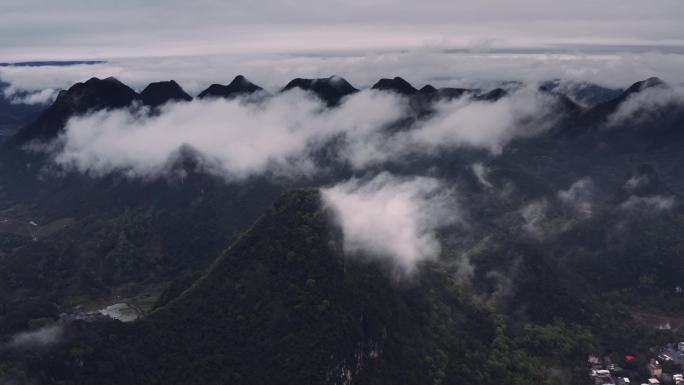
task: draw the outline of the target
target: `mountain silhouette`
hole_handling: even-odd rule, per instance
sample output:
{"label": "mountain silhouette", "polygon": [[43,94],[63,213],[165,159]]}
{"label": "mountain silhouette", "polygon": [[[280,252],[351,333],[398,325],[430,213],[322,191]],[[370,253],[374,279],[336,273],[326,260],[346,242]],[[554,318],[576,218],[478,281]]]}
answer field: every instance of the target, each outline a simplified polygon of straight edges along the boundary
{"label": "mountain silhouette", "polygon": [[151,83],[139,94],[144,104],[153,107],[159,106],[171,101],[191,101],[192,97],[185,92],[173,79],[169,81],[163,81]]}
{"label": "mountain silhouette", "polygon": [[297,78],[289,82],[282,90],[284,92],[296,88],[312,92],[325,102],[330,106],[337,105],[344,97],[358,92],[358,90],[342,77],[337,76],[333,76],[326,78],[311,79]]}
{"label": "mountain silhouette", "polygon": [[130,105],[141,98],[134,90],[112,77],[101,79],[94,77],[85,82],[76,84],[67,90],[60,92],[54,103],[39,116],[37,120],[21,129],[16,135],[9,140],[9,145],[14,146],[21,145],[33,140],[48,140],[54,138],[64,126],[69,117],[95,110],[123,108]]}
{"label": "mountain silhouette", "polygon": [[[372,86],[372,89],[384,91],[388,91],[395,92],[402,95],[413,95],[419,91],[408,82],[400,77],[394,77],[393,79],[385,78],[380,79],[379,81]],[[428,88],[427,90],[428,92],[432,89]]]}
{"label": "mountain silhouette", "polygon": [[242,75],[238,75],[227,85],[213,84],[205,90],[201,92],[198,96],[199,99],[212,98],[233,98],[238,96],[251,94],[263,90],[263,88],[253,83]]}

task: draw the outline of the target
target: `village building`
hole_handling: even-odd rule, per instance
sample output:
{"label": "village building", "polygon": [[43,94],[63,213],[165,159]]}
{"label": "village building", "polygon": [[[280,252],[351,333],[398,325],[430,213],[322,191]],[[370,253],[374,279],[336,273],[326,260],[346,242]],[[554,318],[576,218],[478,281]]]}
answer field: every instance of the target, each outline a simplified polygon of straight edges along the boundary
{"label": "village building", "polygon": [[676,385],[683,385],[684,383],[684,375],[682,374],[674,374],[673,376],[673,380]]}
{"label": "village building", "polygon": [[588,359],[588,363],[593,366],[594,365],[598,365],[600,362],[600,360],[598,356],[593,355],[589,355]]}
{"label": "village building", "polygon": [[651,359],[648,365],[648,370],[651,377],[658,378],[658,379],[662,377],[662,366],[659,361],[655,359]]}

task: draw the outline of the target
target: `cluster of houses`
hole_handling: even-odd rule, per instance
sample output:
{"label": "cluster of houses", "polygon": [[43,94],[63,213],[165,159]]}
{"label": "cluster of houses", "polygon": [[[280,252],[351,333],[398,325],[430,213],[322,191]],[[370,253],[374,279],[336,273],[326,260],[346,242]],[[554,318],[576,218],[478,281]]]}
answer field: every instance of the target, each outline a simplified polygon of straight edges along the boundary
{"label": "cluster of houses", "polygon": [[[671,344],[658,349],[653,349],[656,356],[650,359],[646,366],[645,370],[639,371],[617,367],[612,361],[610,357],[605,357],[602,361],[598,356],[590,355],[588,361],[590,368],[590,373],[591,385],[657,385],[664,384],[684,385],[684,375],[681,373],[668,373],[663,371],[663,364],[667,362],[669,368],[677,368],[677,371],[681,371],[684,366],[684,341],[677,344]],[[625,364],[634,363],[635,357],[628,354],[625,358]],[[644,378],[649,377],[645,381],[637,382],[634,378]]]}

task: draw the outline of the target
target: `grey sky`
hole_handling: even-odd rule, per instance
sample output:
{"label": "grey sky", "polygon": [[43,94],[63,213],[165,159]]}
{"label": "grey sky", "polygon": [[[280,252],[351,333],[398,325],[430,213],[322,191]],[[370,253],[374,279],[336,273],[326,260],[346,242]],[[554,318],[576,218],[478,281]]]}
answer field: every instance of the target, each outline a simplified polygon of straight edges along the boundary
{"label": "grey sky", "polygon": [[382,76],[400,75],[417,84],[466,86],[496,80],[532,81],[557,77],[587,80],[621,88],[652,75],[678,84],[684,82],[684,0],[437,0],[407,1],[391,0],[164,0],[0,0],[0,61],[104,59],[108,64],[67,68],[0,68],[0,78],[21,89],[63,88],[92,76],[115,76],[139,90],[148,82],[174,78],[194,94],[212,82],[226,83],[240,72],[265,87],[278,88],[293,77],[343,76],[359,87],[367,86]]}
{"label": "grey sky", "polygon": [[231,1],[203,0],[184,1],[84,0],[3,0],[0,4],[0,59],[5,60],[134,57],[157,55],[189,55],[223,53],[263,53],[351,49],[372,50],[406,48],[435,44],[460,47],[497,46],[533,46],[570,43],[684,45],[684,3],[680,0],[515,0],[434,0],[412,1],[384,0],[235,0]]}

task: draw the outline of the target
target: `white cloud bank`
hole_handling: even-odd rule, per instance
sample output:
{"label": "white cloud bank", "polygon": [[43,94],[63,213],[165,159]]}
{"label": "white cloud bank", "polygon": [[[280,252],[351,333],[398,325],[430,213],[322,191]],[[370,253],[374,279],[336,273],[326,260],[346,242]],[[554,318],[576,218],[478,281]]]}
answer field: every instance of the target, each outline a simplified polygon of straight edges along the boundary
{"label": "white cloud bank", "polygon": [[440,103],[436,106],[437,115],[415,130],[409,132],[409,141],[424,149],[445,148],[461,146],[487,149],[495,154],[501,153],[503,147],[516,137],[523,137],[532,136],[547,130],[554,122],[554,117],[550,115],[552,100],[549,96],[529,89],[524,89],[515,93],[510,97],[506,97],[492,103],[482,102],[473,102],[465,97],[452,101]]}
{"label": "white cloud bank", "polygon": [[460,211],[455,199],[454,192],[435,179],[423,177],[401,178],[383,172],[368,182],[355,179],[322,190],[324,202],[335,211],[344,235],[344,249],[346,253],[389,261],[403,274],[411,274],[421,262],[437,259],[441,249],[436,233],[439,228],[460,222]]}
{"label": "white cloud bank", "polygon": [[201,154],[210,171],[232,178],[240,178],[269,170],[282,175],[309,174],[314,168],[309,150],[316,148],[323,142],[342,133],[355,137],[364,136],[399,118],[403,113],[403,105],[397,96],[370,91],[361,92],[336,109],[326,109],[321,102],[304,92],[293,90],[259,102],[218,99],[166,105],[159,116],[149,116],[143,112],[132,112],[128,110],[103,111],[70,120],[60,140],[63,146],[55,158],[58,164],[99,175],[115,171],[124,171],[133,176],[152,176],[163,172],[181,148],[189,147]]}
{"label": "white cloud bank", "polygon": [[548,117],[548,96],[525,89],[495,102],[474,101],[466,98],[438,104],[434,115],[427,120],[420,120],[407,130],[387,130],[388,126],[407,116],[407,100],[395,94],[366,90],[350,96],[337,108],[329,109],[306,92],[294,90],[255,102],[240,100],[204,100],[166,105],[159,115],[148,115],[145,110],[128,110],[103,111],[71,119],[57,143],[56,162],[62,166],[97,176],[119,171],[135,177],[154,177],[165,172],[183,148],[190,148],[201,155],[204,167],[211,172],[231,178],[242,178],[266,172],[284,176],[311,175],[319,170],[314,153],[335,139],[338,160],[359,169],[389,161],[400,161],[408,155],[422,156],[459,147],[473,147],[500,153],[507,143],[517,137],[534,135],[546,129],[553,120]]}

